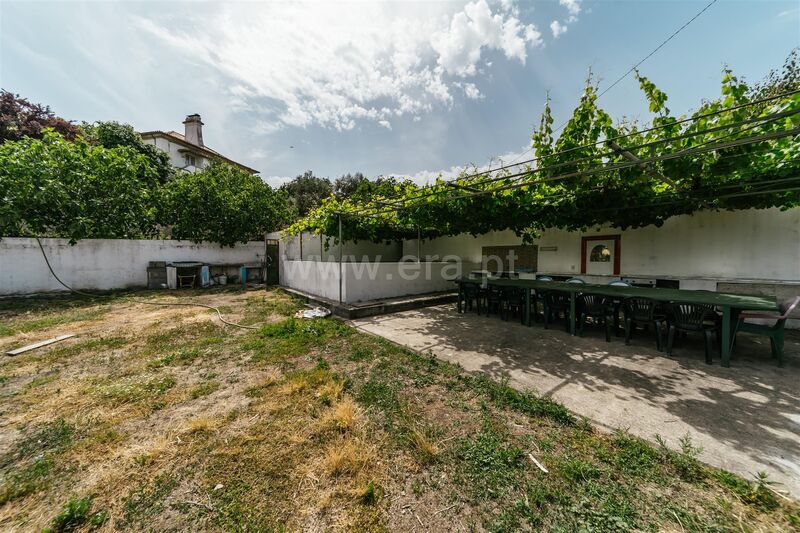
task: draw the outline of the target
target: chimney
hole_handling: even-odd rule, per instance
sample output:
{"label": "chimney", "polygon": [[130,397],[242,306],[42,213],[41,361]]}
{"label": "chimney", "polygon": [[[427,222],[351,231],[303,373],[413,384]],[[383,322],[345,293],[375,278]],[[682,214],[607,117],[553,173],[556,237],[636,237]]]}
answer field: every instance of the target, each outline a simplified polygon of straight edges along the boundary
{"label": "chimney", "polygon": [[202,125],[201,116],[198,114],[193,114],[187,116],[183,123],[185,126],[185,140],[197,146],[204,146],[202,134]]}

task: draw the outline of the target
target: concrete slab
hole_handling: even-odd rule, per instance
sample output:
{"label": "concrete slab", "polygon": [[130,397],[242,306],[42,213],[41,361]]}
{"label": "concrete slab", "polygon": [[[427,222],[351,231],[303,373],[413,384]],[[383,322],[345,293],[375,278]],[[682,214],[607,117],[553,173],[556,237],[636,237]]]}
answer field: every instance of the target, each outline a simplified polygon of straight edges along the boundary
{"label": "concrete slab", "polygon": [[674,448],[682,436],[690,435],[694,444],[703,448],[701,460],[751,479],[755,472],[765,471],[795,497],[800,497],[800,335],[789,331],[786,342],[786,366],[779,369],[771,358],[767,339],[740,335],[730,368],[721,368],[718,355],[711,366],[705,364],[700,338],[677,339],[672,359],[657,351],[653,334],[642,332],[626,347],[621,337],[606,343],[601,332],[588,327],[585,338],[572,337],[557,325],[546,331],[540,324],[529,328],[513,320],[505,322],[498,318],[456,313],[454,304],[427,308],[354,320],[356,327],[421,352],[429,352],[472,371],[482,371],[497,378],[508,376],[513,386],[552,396],[577,413],[605,429],[628,428],[632,433],[652,441],[659,434]]}

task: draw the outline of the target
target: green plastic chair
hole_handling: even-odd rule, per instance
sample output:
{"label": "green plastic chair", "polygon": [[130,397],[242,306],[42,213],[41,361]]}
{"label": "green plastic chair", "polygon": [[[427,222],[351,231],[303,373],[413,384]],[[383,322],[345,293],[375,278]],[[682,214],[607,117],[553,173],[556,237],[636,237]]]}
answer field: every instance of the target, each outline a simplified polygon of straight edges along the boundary
{"label": "green plastic chair", "polygon": [[[542,319],[545,323],[547,319],[544,315],[546,308],[546,304],[545,297],[546,291],[539,289],[537,289],[532,292],[531,299],[531,312],[532,321],[534,322],[538,321],[539,316],[539,302],[542,302]],[[554,281],[552,277],[546,275],[542,275],[535,278],[536,281],[546,282],[550,282]]]}
{"label": "green plastic chair", "polygon": [[[779,367],[783,367],[784,343],[784,333],[785,323],[789,316],[800,304],[800,295],[780,303],[779,308],[782,315],[774,315],[762,313],[748,312],[740,313],[739,318],[734,330],[734,344],[736,335],[740,332],[745,332],[769,337],[771,345],[772,356],[777,358]],[[775,325],[767,325],[748,323],[744,321],[747,319],[759,319],[776,320]]]}

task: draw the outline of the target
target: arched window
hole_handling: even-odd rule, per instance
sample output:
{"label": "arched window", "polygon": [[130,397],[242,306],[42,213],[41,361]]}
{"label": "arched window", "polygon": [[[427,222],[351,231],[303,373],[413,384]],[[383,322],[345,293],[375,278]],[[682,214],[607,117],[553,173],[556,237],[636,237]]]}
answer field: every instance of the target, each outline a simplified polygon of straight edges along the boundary
{"label": "arched window", "polygon": [[606,245],[602,244],[598,244],[592,248],[589,258],[589,262],[609,262],[611,259],[611,253],[609,249]]}

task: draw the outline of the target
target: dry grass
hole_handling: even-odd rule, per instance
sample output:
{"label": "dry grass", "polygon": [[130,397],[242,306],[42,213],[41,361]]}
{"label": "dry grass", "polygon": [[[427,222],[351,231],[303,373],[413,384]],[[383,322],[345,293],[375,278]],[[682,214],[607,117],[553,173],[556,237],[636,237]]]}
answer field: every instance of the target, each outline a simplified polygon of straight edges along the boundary
{"label": "dry grass", "polygon": [[410,438],[413,446],[417,451],[424,462],[429,462],[434,460],[438,455],[440,451],[438,445],[427,437],[422,430],[413,427]]}
{"label": "dry grass", "polygon": [[322,463],[324,473],[329,476],[339,476],[344,475],[355,476],[360,473],[375,460],[375,454],[370,445],[365,442],[360,438],[354,437],[346,437],[332,441],[325,453]]}
{"label": "dry grass", "polygon": [[360,427],[363,422],[363,411],[351,397],[345,396],[334,404],[323,419],[323,426],[332,428],[339,431],[346,432],[351,432]]}
{"label": "dry grass", "polygon": [[[102,518],[101,530],[265,531],[516,530],[637,529],[671,531],[743,529],[754,531],[786,530],[800,523],[796,506],[774,501],[742,480],[698,468],[690,456],[664,454],[634,440],[604,436],[573,424],[566,410],[488,381],[475,381],[458,370],[357,333],[334,320],[303,322],[289,319],[299,305],[280,291],[268,293],[231,290],[152,295],[163,302],[179,296],[226,307],[229,319],[270,326],[259,333],[221,327],[211,313],[201,309],[167,308],[126,303],[38,305],[20,301],[10,312],[13,324],[0,339],[0,349],[73,331],[77,337],[0,363],[0,530],[42,530],[63,510],[84,512],[77,530],[91,530],[93,521]],[[543,478],[521,452],[534,449],[552,474]]]}
{"label": "dry grass", "polygon": [[218,428],[218,421],[212,419],[208,417],[199,417],[190,421],[186,424],[184,432],[188,434],[206,434],[215,432]]}

